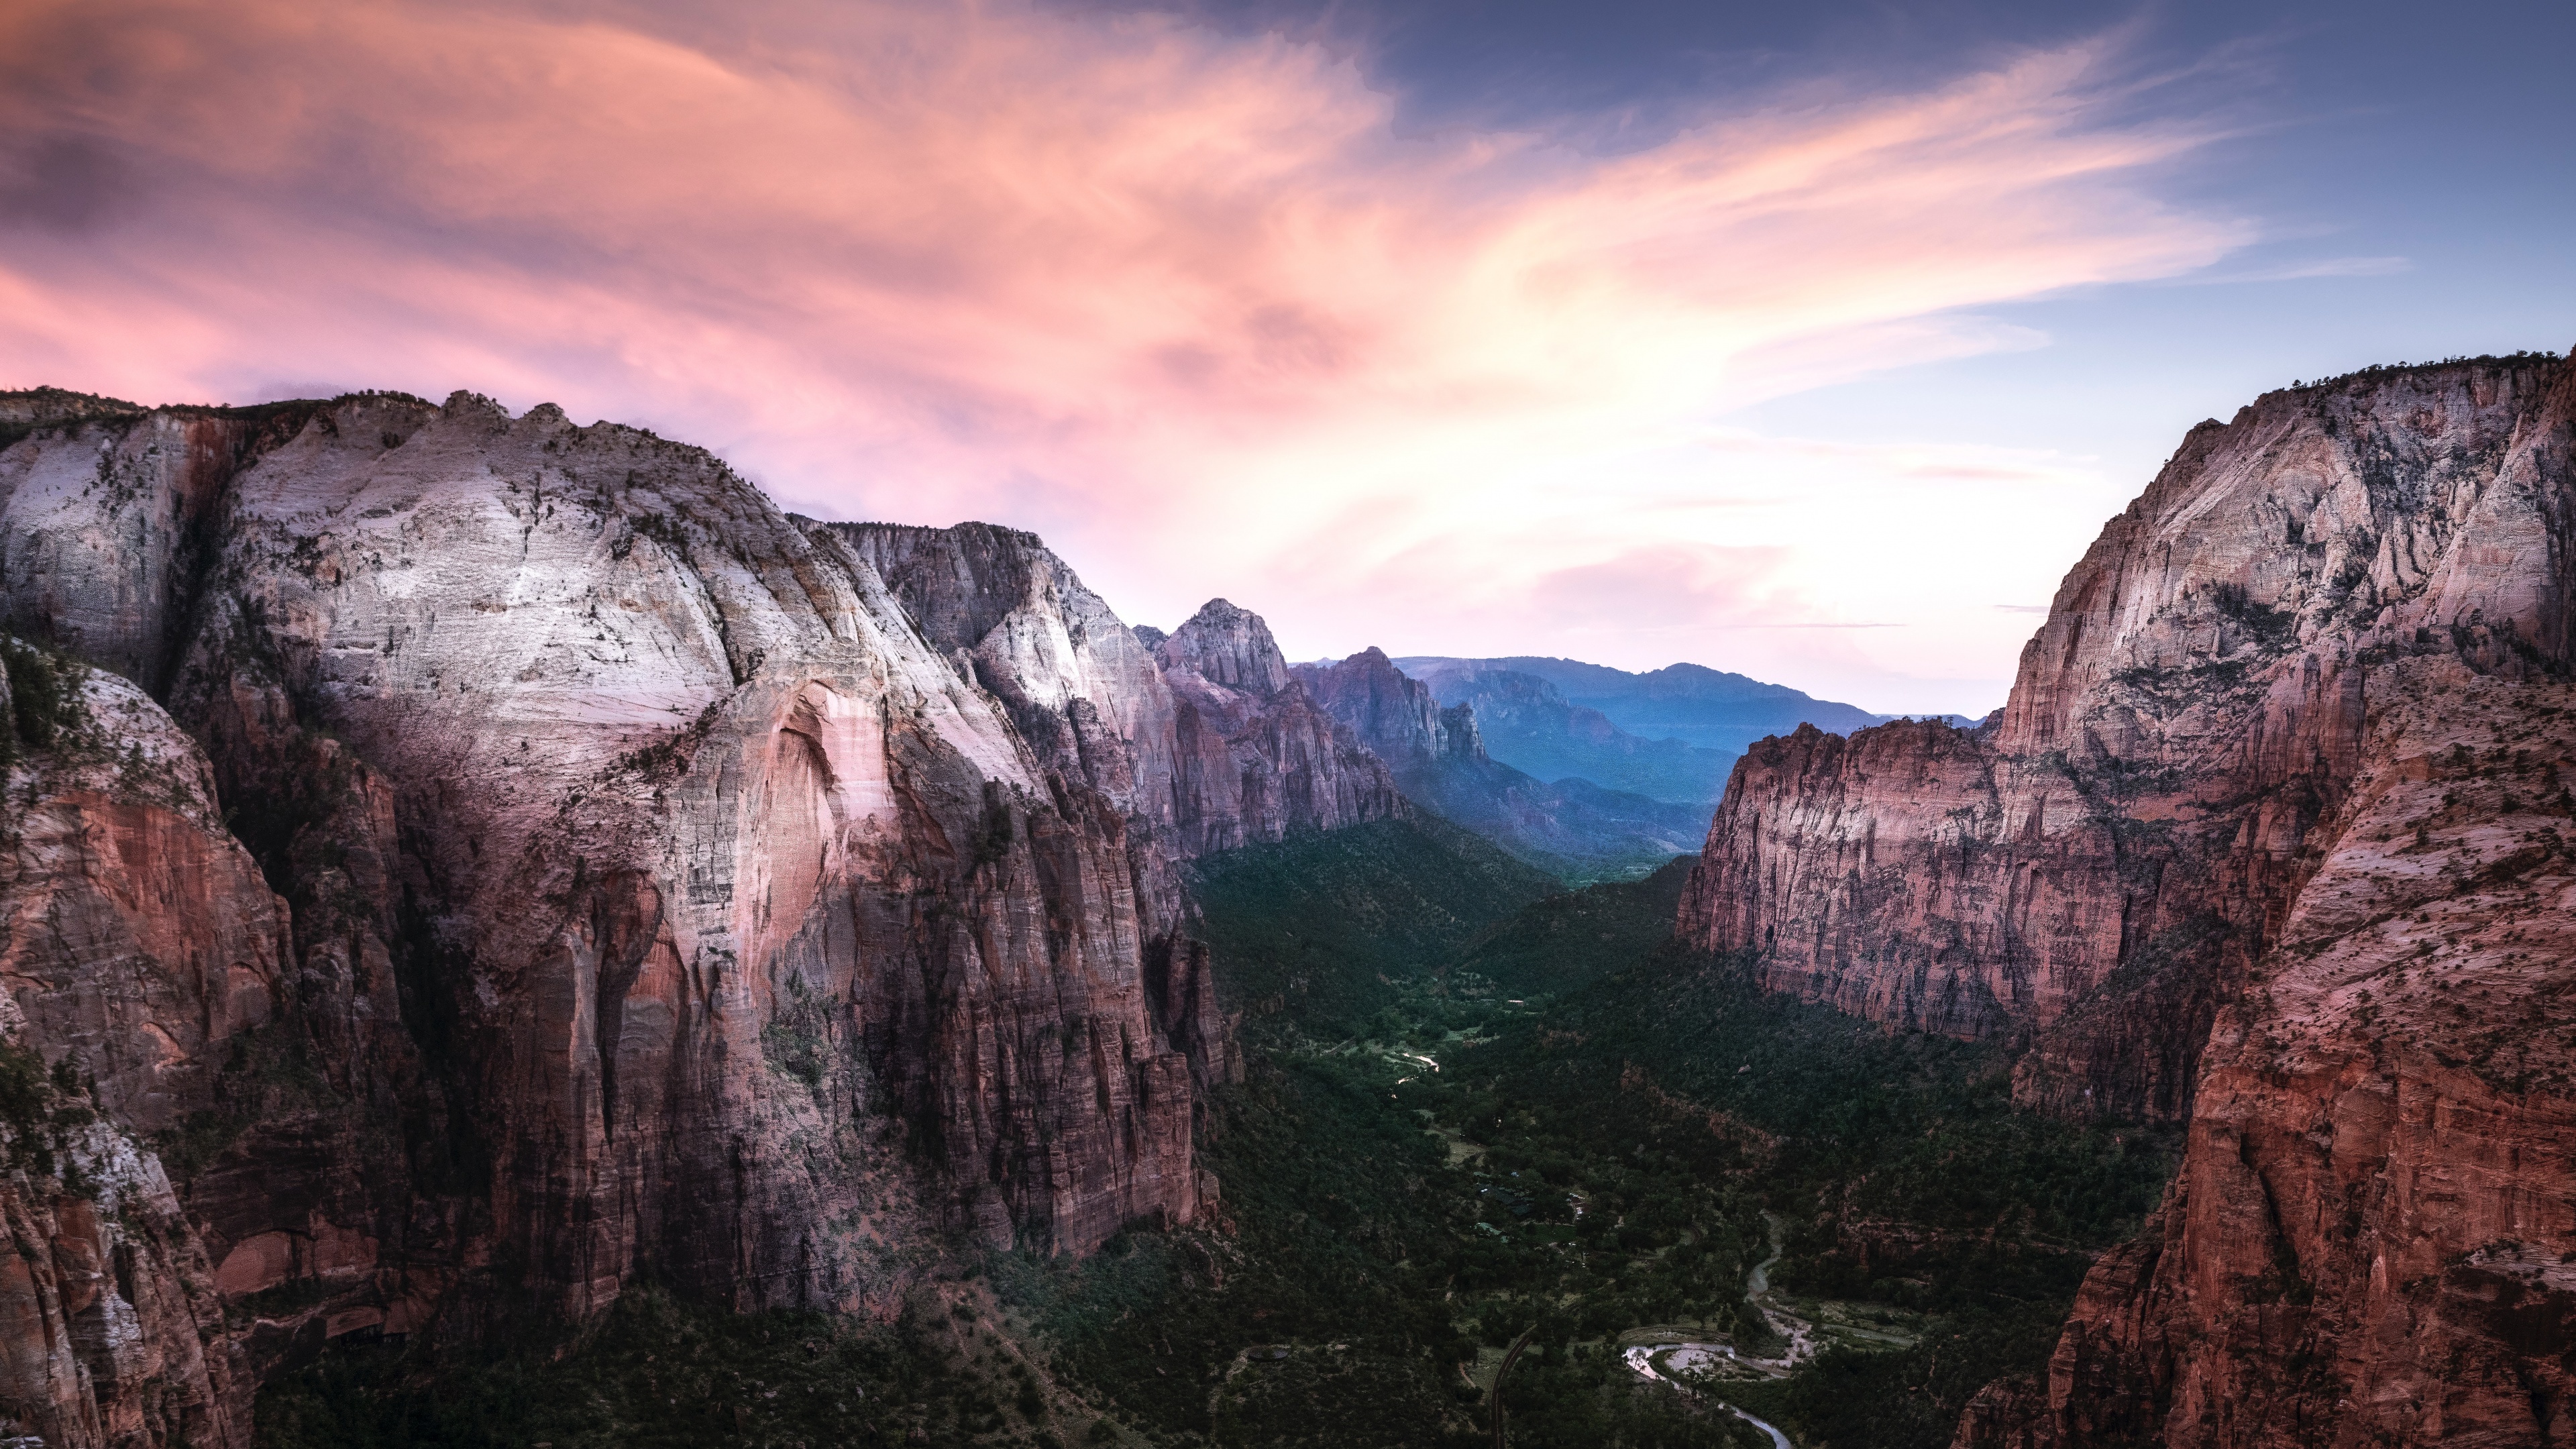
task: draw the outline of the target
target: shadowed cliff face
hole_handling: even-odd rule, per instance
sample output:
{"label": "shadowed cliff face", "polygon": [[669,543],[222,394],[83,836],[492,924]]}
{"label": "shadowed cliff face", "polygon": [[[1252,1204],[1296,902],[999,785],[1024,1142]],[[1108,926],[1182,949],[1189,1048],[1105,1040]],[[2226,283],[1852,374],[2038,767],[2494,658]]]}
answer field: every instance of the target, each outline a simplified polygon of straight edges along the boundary
{"label": "shadowed cliff face", "polygon": [[15,1321],[0,1409],[42,1422],[50,1443],[244,1442],[257,1379],[344,1332],[467,1331],[500,1310],[596,1313],[638,1273],[738,1306],[888,1307],[938,1229],[1082,1252],[1134,1220],[1188,1221],[1212,1188],[1191,1159],[1196,1094],[1234,1068],[1202,948],[1182,937],[1172,861],[1202,848],[1399,811],[1383,768],[1298,696],[1193,736],[1195,675],[1176,682],[1036,540],[1003,529],[850,529],[788,518],[703,452],[541,407],[518,419],[463,393],[441,408],[394,396],[244,410],[43,409],[0,457],[0,608],[17,632],[155,687],[92,672],[88,708],[120,773],[100,776],[57,745],[20,752],[8,793],[43,803],[11,825],[0,902],[12,1048],[78,1063],[151,1211],[100,1227],[57,1165],[13,1177],[9,1230],[56,1265],[113,1256],[151,1358],[28,1356],[36,1343],[81,1344],[86,1300],[39,1274],[0,1296]]}
{"label": "shadowed cliff face", "polygon": [[2428,657],[2374,673],[2362,768],[2341,808],[2313,832],[2319,860],[2245,998],[2224,1008],[2209,1043],[2183,1166],[2148,1237],[2096,1264],[2042,1382],[1992,1387],[1966,1417],[1960,1443],[2078,1446],[2129,1437],[2174,1445],[2561,1444],[2576,1430],[2576,1267],[2576,1064],[2567,999],[2576,981],[2576,874],[2567,786],[2576,752],[2576,689],[2502,680]]}
{"label": "shadowed cliff face", "polygon": [[1965,1035],[2028,1033],[2016,1092],[2058,1110],[2189,1117],[2186,1155],[2155,1228],[2093,1269],[2045,1380],[1993,1386],[1962,1421],[1961,1445],[2558,1443],[2568,1438],[2576,1220],[2569,1217],[2576,1069],[2565,1051],[2571,891],[2568,697],[2571,504],[2576,504],[2576,369],[2546,357],[2381,371],[2265,398],[2226,425],[2205,424],[2067,578],[2000,718],[1974,733],[1921,724],[1762,742],[1738,768],[1679,923],[1702,946],[1758,949],[1769,982],[1884,1020]]}
{"label": "shadowed cliff face", "polygon": [[[185,1216],[147,1139],[213,1107],[228,1050],[271,1026],[290,965],[285,910],[246,851],[224,830],[203,755],[137,687],[111,674],[70,670],[52,682],[63,704],[49,740],[16,739],[0,838],[0,1009],[0,1124],[9,1176],[0,1189],[0,1233],[16,1251],[0,1254],[0,1404],[52,1444],[150,1440],[246,1443],[249,1349],[223,1336],[223,1300],[207,1234]],[[1,709],[0,732],[16,733]]]}

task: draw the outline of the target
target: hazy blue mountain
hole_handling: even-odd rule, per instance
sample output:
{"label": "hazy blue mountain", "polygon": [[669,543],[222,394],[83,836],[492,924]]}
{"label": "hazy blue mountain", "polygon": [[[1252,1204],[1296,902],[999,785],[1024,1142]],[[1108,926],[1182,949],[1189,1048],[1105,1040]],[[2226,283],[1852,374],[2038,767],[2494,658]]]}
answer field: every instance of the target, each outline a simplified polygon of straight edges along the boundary
{"label": "hazy blue mountain", "polygon": [[[1522,656],[1476,659],[1415,655],[1394,661],[1408,674],[1429,682],[1445,702],[1464,677],[1504,672],[1529,675],[1555,686],[1568,705],[1597,711],[1618,729],[1649,741],[1669,740],[1734,754],[1766,735],[1791,733],[1802,722],[1843,734],[1903,716],[1876,714],[1847,704],[1817,699],[1798,690],[1699,665],[1680,663],[1642,673],[1554,657]],[[1964,716],[1937,716],[1964,728],[1978,723]]]}
{"label": "hazy blue mountain", "polygon": [[1489,756],[1544,781],[1581,780],[1602,788],[1706,809],[1718,801],[1738,753],[1731,749],[1713,749],[1675,739],[1649,739],[1621,728],[1603,710],[1568,700],[1557,685],[1536,674],[1500,668],[1437,671],[1424,677],[1442,706],[1471,706]]}
{"label": "hazy blue mountain", "polygon": [[1442,704],[1427,685],[1406,675],[1374,647],[1331,664],[1300,664],[1290,671],[1305,693],[1384,761],[1404,795],[1453,823],[1485,837],[1516,857],[1574,882],[1632,878],[1697,848],[1708,828],[1710,809],[1706,798],[1679,802],[1603,786],[1590,778],[1565,772],[1552,781],[1493,757],[1485,744],[1479,706]]}

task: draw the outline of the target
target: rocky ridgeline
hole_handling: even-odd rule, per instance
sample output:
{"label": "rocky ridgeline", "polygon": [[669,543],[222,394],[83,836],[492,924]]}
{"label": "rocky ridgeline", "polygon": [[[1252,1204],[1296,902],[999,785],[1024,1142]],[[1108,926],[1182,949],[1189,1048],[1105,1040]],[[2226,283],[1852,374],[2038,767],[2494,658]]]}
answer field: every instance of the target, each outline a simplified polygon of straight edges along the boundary
{"label": "rocky ridgeline", "polygon": [[1000,529],[826,525],[784,515],[707,453],[613,424],[580,428],[550,405],[515,418],[481,397],[366,396],[246,409],[152,409],[46,392],[0,397],[0,627],[52,652],[10,651],[53,703],[13,750],[0,843],[0,1111],[12,1169],[0,1196],[0,1406],[57,1444],[244,1444],[261,1378],[341,1334],[471,1333],[506,1314],[596,1314],[641,1274],[732,1305],[888,1309],[942,1230],[1083,1252],[1132,1221],[1188,1222],[1216,1189],[1191,1156],[1199,1093],[1235,1068],[1202,948],[1184,934],[1175,863],[1197,853],[1403,811],[1385,766],[1296,690],[1259,620],[1220,602],[1153,653],[1033,537]]}
{"label": "rocky ridgeline", "polygon": [[2576,366],[2543,356],[2383,370],[2265,396],[2228,424],[2204,423],[2065,580],[1999,718],[1974,731],[1911,723],[1763,741],[1738,766],[1679,918],[1684,936],[1713,949],[1752,948],[1769,984],[1889,1022],[1965,1036],[2023,1035],[2018,1095],[2050,1110],[2187,1121],[2187,1153],[2156,1225],[2094,1269],[2044,1381],[1996,1385],[1967,1414],[1961,1445],[2555,1444],[2576,1431],[2567,1352],[2576,1315],[2576,1007],[2576,859],[2571,859],[2576,575]]}

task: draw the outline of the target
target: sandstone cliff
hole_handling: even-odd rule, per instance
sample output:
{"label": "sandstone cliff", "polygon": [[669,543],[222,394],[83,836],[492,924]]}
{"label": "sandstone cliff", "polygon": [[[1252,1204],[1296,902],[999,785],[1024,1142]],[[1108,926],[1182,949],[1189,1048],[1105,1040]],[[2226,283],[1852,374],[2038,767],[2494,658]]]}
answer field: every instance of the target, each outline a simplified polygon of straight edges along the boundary
{"label": "sandstone cliff", "polygon": [[2188,1117],[2186,1159],[2148,1238],[2097,1263],[2043,1383],[1998,1384],[1970,1408],[1961,1444],[2545,1444],[2576,1435],[2568,1406],[2576,1095],[2562,1002],[2576,870],[2561,836],[2569,830],[2571,502],[2576,502],[2576,367],[2529,357],[2372,372],[2264,397],[2229,424],[2204,424],[2067,578],[1998,719],[1973,732],[1919,723],[1762,741],[1737,768],[1679,920],[1684,935],[1712,949],[1754,949],[1770,983],[1885,1020],[1965,1035],[2026,1034],[2016,1090],[2057,1110]]}
{"label": "sandstone cliff", "polygon": [[2317,861],[2247,995],[2223,1010],[2209,1045],[2182,1168],[2148,1237],[2096,1264],[2042,1382],[1991,1387],[1972,1410],[1960,1443],[2074,1446],[2129,1440],[2177,1445],[2565,1444],[2576,1430],[2576,1044],[2566,1003],[2576,982],[2576,868],[2567,782],[2576,754],[2576,689],[2482,676],[2449,659],[2411,659],[2373,673],[2362,769],[2341,809],[2317,828]]}
{"label": "sandstone cliff", "polygon": [[158,1158],[140,1143],[213,1106],[225,1051],[272,1022],[290,963],[284,909],[244,849],[225,831],[203,756],[146,695],[118,676],[61,666],[14,641],[0,640],[18,685],[0,717],[10,807],[0,828],[0,1024],[0,1133],[7,1141],[0,1225],[16,1252],[0,1256],[0,1408],[50,1443],[247,1442],[245,1347],[221,1336],[225,1305],[204,1234],[182,1213]]}
{"label": "sandstone cliff", "polygon": [[12,1316],[0,1403],[60,1444],[243,1442],[258,1378],[342,1333],[470,1332],[487,1313],[596,1313],[639,1273],[736,1306],[889,1304],[938,1229],[1080,1252],[1134,1220],[1188,1221],[1212,1186],[1191,1159],[1197,1092],[1232,1068],[1203,949],[1183,936],[1172,862],[1196,851],[1399,812],[1383,767],[1294,692],[1212,723],[1199,695],[1242,687],[1163,666],[1033,538],[1003,530],[846,527],[786,517],[709,455],[627,427],[577,427],[550,405],[514,419],[484,399],[368,396],[249,409],[153,409],[57,393],[12,395],[0,421],[0,620],[64,658],[95,729],[16,750],[0,901],[8,1050],[78,1086],[116,1175],[14,1158],[3,1210],[29,1268],[0,1300]]}
{"label": "sandstone cliff", "polygon": [[947,530],[873,524],[821,525],[872,564],[919,621],[925,636],[1003,703],[1023,735],[1056,767],[1088,782],[1185,856],[1395,816],[1404,808],[1386,765],[1294,688],[1284,659],[1259,617],[1219,599],[1152,650],[1030,535],[974,523]]}
{"label": "sandstone cliff", "polygon": [[2546,358],[2380,372],[2263,398],[2229,424],[2205,423],[2069,575],[2022,664],[2002,719],[1975,731],[1904,722],[1835,738],[1810,729],[1755,745],[1733,776],[1679,923],[1684,936],[1713,949],[1760,947],[1769,982],[1880,1019],[1964,1035],[2034,1031],[2018,1087],[2025,1099],[2065,1110],[2182,1117],[2210,1022],[2276,936],[2315,853],[2309,832],[2342,801],[2359,772],[2368,680],[2400,659],[2447,656],[2499,679],[2543,677],[2561,668],[2569,647],[2555,435],[2562,364]]}

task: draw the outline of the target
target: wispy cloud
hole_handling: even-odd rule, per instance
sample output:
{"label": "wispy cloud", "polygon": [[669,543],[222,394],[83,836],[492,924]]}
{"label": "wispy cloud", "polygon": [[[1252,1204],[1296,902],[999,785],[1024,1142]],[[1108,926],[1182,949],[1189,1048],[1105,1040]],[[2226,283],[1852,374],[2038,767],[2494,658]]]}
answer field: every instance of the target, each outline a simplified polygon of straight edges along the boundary
{"label": "wispy cloud", "polygon": [[[1541,132],[1403,135],[1349,58],[1277,37],[1236,38],[1152,16],[1100,19],[1017,5],[759,0],[718,13],[616,6],[20,0],[0,20],[1,373],[149,399],[250,398],[284,378],[548,400],[714,445],[806,510],[942,523],[982,515],[1040,528],[1131,615],[1168,620],[1217,591],[1264,608],[1302,652],[1399,642],[1446,649],[1541,649],[1573,637],[1614,662],[1661,663],[1713,625],[1912,618],[1914,672],[1972,675],[2008,667],[2010,642],[1931,596],[1932,548],[1985,538],[1983,569],[2026,596],[2054,583],[2068,487],[2097,509],[2083,465],[1992,450],[1855,448],[1711,433],[1722,410],[1867,372],[2039,341],[1971,310],[2077,286],[2188,275],[2249,238],[2247,224],[2162,202],[2155,181],[2201,139],[2190,126],[2138,122],[2133,91],[2106,102],[2101,45],[2025,54],[1909,95],[1808,90],[1720,109],[1647,151],[1602,158]],[[1831,659],[1776,651],[1735,662],[1813,680]],[[1999,489],[2005,514],[1977,498],[1910,499],[1947,481]],[[2043,562],[2007,562],[2030,527],[2053,529]],[[1849,667],[1909,672],[1895,653]]]}
{"label": "wispy cloud", "polygon": [[2197,286],[2266,283],[2314,279],[2372,277],[2402,274],[2413,268],[2411,259],[2398,256],[2368,256],[2327,258],[2268,267],[2175,278],[2169,284]]}

